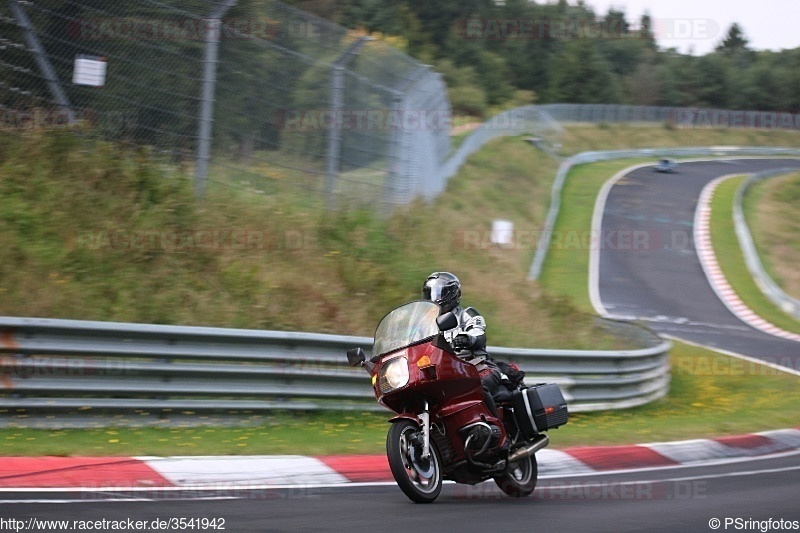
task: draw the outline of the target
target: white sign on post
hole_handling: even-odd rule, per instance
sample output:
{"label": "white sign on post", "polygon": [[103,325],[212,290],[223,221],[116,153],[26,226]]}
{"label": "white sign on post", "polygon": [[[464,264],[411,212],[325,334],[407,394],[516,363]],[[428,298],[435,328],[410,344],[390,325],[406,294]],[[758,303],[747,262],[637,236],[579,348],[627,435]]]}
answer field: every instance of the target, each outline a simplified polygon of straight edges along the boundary
{"label": "white sign on post", "polygon": [[494,220],[492,225],[491,242],[501,247],[507,247],[512,245],[514,233],[513,226],[513,222],[506,220]]}
{"label": "white sign on post", "polygon": [[73,84],[99,87],[104,86],[105,82],[107,62],[104,57],[81,55],[77,55],[74,63]]}

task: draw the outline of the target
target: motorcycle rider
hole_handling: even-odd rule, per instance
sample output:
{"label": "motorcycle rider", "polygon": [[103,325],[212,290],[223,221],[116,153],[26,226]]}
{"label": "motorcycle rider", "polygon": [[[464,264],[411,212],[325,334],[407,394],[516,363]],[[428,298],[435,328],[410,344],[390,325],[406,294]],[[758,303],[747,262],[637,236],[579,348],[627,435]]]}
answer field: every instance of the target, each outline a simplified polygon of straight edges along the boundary
{"label": "motorcycle rider", "polygon": [[501,386],[504,375],[486,350],[486,322],[482,315],[472,307],[461,307],[461,285],[459,279],[451,272],[435,272],[428,276],[423,285],[422,292],[423,299],[434,302],[441,307],[440,313],[452,312],[458,320],[458,326],[442,333],[460,358],[476,366],[481,378],[484,391],[484,400],[491,413],[497,418],[498,414],[495,399],[501,391]]}

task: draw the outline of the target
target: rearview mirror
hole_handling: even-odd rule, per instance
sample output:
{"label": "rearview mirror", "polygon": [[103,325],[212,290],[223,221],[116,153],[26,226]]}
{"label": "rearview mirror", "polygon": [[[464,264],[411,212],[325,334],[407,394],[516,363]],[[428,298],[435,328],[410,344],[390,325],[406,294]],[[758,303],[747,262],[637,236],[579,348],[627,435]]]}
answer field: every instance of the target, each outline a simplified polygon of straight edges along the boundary
{"label": "rearview mirror", "polygon": [[440,331],[445,331],[450,330],[458,326],[458,320],[452,312],[448,312],[437,317],[436,322],[438,327]]}
{"label": "rearview mirror", "polygon": [[360,347],[351,349],[346,352],[347,353],[348,363],[352,366],[363,366],[366,359],[364,350]]}

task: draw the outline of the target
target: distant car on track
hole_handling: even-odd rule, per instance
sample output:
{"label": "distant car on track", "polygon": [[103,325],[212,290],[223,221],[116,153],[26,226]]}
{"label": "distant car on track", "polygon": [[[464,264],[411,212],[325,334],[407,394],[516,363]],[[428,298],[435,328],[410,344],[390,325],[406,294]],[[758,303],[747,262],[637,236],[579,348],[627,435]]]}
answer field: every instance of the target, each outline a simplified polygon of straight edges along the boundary
{"label": "distant car on track", "polygon": [[655,166],[655,171],[660,172],[667,173],[671,173],[676,171],[677,167],[677,163],[674,159],[670,158],[661,158]]}

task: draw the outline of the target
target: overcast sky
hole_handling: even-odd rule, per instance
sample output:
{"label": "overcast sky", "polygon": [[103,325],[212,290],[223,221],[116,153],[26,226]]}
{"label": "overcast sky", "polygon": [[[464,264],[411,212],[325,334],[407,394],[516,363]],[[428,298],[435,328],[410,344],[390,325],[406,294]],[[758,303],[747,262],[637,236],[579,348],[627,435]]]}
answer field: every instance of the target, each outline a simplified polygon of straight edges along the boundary
{"label": "overcast sky", "polygon": [[[737,22],[742,28],[751,48],[758,50],[772,50],[800,48],[800,0],[583,0],[599,15],[605,14],[610,6],[624,10],[628,23],[637,23],[643,13],[648,11],[654,22],[654,33],[661,48],[677,48],[680,52],[701,55],[711,51],[725,36],[732,23]],[[575,4],[577,0],[570,0],[569,4]]]}

